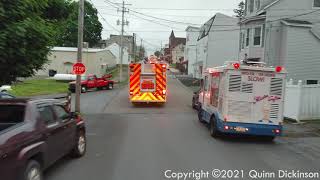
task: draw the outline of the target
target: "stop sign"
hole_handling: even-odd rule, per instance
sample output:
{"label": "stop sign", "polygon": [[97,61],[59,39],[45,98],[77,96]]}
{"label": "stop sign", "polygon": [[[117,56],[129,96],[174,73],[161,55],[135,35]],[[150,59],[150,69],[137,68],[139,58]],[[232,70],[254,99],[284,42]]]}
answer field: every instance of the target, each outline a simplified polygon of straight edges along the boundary
{"label": "stop sign", "polygon": [[77,63],[73,65],[73,74],[80,75],[84,74],[86,72],[86,68],[84,64],[82,63]]}

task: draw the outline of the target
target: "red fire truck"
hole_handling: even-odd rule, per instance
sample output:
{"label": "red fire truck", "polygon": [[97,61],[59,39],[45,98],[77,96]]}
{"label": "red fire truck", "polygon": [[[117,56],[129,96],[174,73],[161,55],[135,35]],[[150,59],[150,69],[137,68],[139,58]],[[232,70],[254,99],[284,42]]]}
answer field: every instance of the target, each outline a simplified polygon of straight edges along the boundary
{"label": "red fire truck", "polygon": [[144,63],[134,63],[130,64],[130,71],[129,94],[129,98],[130,102],[134,104],[139,103],[160,103],[164,104],[167,100],[167,65],[154,60],[155,59],[149,59],[149,61]]}

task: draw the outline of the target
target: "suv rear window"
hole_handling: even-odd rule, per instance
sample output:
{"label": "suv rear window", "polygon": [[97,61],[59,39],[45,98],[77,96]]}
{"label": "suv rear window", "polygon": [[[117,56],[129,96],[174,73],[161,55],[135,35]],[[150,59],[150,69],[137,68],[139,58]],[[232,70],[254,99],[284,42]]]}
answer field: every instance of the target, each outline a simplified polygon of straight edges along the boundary
{"label": "suv rear window", "polygon": [[23,122],[24,118],[25,110],[25,106],[23,105],[0,105],[0,124],[13,124]]}

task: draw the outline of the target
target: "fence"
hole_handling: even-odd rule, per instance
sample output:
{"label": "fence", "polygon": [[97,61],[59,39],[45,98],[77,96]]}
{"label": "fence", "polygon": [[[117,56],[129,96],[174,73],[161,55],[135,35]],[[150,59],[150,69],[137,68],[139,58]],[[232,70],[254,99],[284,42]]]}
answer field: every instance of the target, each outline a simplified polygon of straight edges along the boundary
{"label": "fence", "polygon": [[291,119],[294,119],[298,121],[303,120],[311,120],[320,119],[320,84],[316,85],[304,85],[303,86],[302,81],[299,81],[297,85],[295,85],[293,83],[291,79],[287,84],[286,91],[285,103],[284,112],[284,116]]}

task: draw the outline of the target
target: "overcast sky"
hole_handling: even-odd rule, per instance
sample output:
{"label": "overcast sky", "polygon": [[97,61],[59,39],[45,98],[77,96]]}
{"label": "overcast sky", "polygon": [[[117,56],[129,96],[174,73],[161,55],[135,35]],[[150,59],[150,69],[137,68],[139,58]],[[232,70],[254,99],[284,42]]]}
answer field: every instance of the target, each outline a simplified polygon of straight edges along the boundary
{"label": "overcast sky", "polygon": [[[143,44],[149,53],[161,48],[161,42],[163,46],[168,43],[168,39],[172,30],[174,30],[176,36],[185,38],[186,34],[185,30],[189,23],[194,26],[198,25],[199,26],[207,21],[218,12],[232,16],[234,15],[233,11],[241,0],[126,0],[125,3],[133,5],[126,6],[130,12],[125,15],[125,19],[129,21],[129,26],[124,27],[127,34],[137,33],[137,44],[140,44],[140,38],[144,39]],[[117,11],[117,5],[109,2],[118,3],[123,2],[119,0],[90,0],[98,10],[100,14],[105,20],[100,17],[100,20],[104,27],[102,35],[103,39],[107,39],[110,34],[119,34],[121,27],[117,25],[117,20],[121,18],[121,13]],[[165,20],[178,21],[183,23],[179,23],[169,22]],[[142,14],[145,14],[154,17],[149,17]],[[161,18],[166,20],[157,19],[155,18]]]}

